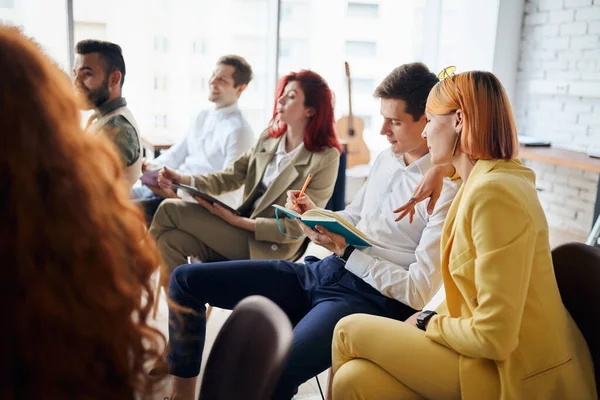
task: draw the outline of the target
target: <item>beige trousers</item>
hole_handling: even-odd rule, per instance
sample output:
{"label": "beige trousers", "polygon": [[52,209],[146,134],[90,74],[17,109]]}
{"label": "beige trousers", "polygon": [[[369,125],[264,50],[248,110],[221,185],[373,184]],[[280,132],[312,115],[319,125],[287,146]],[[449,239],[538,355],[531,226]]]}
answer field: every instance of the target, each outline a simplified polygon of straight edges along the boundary
{"label": "beige trousers", "polygon": [[177,199],[167,199],[161,204],[156,213],[150,228],[150,232],[156,240],[163,262],[161,269],[161,286],[168,288],[170,277],[175,268],[187,263],[188,256],[196,257],[202,261],[216,261],[249,259],[249,238],[253,233],[233,226],[206,210],[203,206]]}

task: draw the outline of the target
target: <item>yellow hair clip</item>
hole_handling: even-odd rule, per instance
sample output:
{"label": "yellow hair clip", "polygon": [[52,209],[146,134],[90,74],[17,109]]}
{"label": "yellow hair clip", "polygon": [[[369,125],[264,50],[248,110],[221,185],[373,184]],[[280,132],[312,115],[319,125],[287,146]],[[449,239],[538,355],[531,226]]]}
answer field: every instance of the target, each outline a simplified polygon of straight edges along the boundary
{"label": "yellow hair clip", "polygon": [[456,68],[457,67],[452,65],[445,68],[437,75],[440,80],[442,80],[451,76],[455,74]]}

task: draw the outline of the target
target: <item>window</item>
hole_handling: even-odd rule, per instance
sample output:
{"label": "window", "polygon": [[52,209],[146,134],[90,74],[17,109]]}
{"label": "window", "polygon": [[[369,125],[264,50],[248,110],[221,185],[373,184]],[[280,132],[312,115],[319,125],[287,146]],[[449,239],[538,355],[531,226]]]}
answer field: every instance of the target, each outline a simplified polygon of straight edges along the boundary
{"label": "window", "polygon": [[[73,0],[75,34],[77,38],[91,33],[92,21],[96,30],[100,26],[105,27],[103,39],[119,44],[122,48],[127,70],[123,91],[130,108],[138,123],[142,134],[175,141],[185,132],[190,120],[202,109],[214,106],[208,100],[208,80],[219,57],[228,54],[236,54],[245,58],[252,67],[255,76],[261,76],[266,78],[250,82],[254,90],[242,93],[239,103],[240,108],[245,114],[253,117],[248,121],[257,137],[266,125],[272,109],[275,80],[275,33],[277,25],[277,0],[221,0],[214,2],[194,0],[118,0],[119,12],[109,7],[99,7],[95,0]],[[64,10],[64,0],[35,0],[41,4],[45,2],[61,3]],[[52,27],[56,31],[65,32],[66,21],[63,25]],[[48,21],[39,24],[48,26]]]}
{"label": "window", "polygon": [[[439,1],[403,0],[281,0],[282,10],[279,62],[279,76],[304,68],[314,70],[326,79],[335,95],[335,118],[338,119],[348,113],[348,93],[344,70],[344,60],[350,63],[352,82],[352,102],[354,114],[365,120],[364,142],[375,152],[388,147],[390,143],[378,134],[379,100],[371,96],[378,83],[394,68],[403,63],[422,59],[421,46],[417,41],[421,39],[426,28],[424,20],[415,18],[432,3]],[[293,14],[291,18],[283,17],[288,12]],[[398,16],[402,16],[402,24],[399,24]]]}
{"label": "window", "polygon": [[371,131],[369,130],[373,129],[372,122],[372,117],[373,116],[364,114],[362,115],[358,115],[356,116],[364,120],[364,127],[365,131]]}
{"label": "window", "polygon": [[154,50],[157,52],[167,53],[169,50],[169,42],[168,38],[161,36],[159,37],[154,37]]}
{"label": "window", "polygon": [[198,54],[205,55],[206,53],[206,41],[203,39],[197,39],[192,42],[192,51],[194,54]]}
{"label": "window", "polygon": [[67,26],[67,11],[64,0],[20,0],[17,2],[13,0],[0,0],[0,19],[5,24],[15,26],[21,28],[24,34],[34,40],[42,49],[51,58],[64,70],[70,72]]}
{"label": "window", "polygon": [[168,118],[167,115],[163,114],[156,114],[158,115],[154,115],[154,127],[159,128],[167,128],[167,122]]}
{"label": "window", "polygon": [[347,16],[353,18],[370,19],[374,19],[379,17],[379,4],[371,3],[348,2],[347,11]]}
{"label": "window", "polygon": [[376,57],[377,53],[377,42],[359,41],[346,41],[346,55],[351,58],[353,57],[362,58],[371,58]]}
{"label": "window", "polygon": [[372,94],[375,88],[375,83],[374,79],[366,78],[352,78],[352,87],[353,93],[360,94]]}
{"label": "window", "polygon": [[283,3],[281,6],[280,13],[281,17],[281,21],[290,21],[292,18],[293,8],[293,4],[289,4]]}
{"label": "window", "polygon": [[190,80],[190,86],[189,86],[191,93],[195,95],[202,94],[206,94],[207,92],[208,82],[209,78],[202,76],[196,76],[198,75],[190,77],[189,82]]}
{"label": "window", "polygon": [[168,81],[168,77],[165,75],[154,76],[154,89],[158,91],[163,91],[163,92],[168,90],[168,84],[167,86]]}
{"label": "window", "polygon": [[105,23],[88,22],[80,21],[74,22],[75,44],[82,40],[89,39],[106,40],[107,36],[107,28]]}
{"label": "window", "polygon": [[292,53],[292,42],[289,40],[281,40],[279,46],[279,57],[282,58],[287,58],[291,57]]}

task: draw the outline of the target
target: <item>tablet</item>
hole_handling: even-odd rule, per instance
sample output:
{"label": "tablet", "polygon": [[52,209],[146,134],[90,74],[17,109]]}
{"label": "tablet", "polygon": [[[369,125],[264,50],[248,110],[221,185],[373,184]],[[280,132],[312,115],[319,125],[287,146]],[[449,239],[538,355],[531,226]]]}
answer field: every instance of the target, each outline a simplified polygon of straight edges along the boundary
{"label": "tablet", "polygon": [[177,188],[185,191],[192,196],[200,198],[212,204],[217,204],[235,214],[241,217],[241,213],[228,205],[211,196],[206,193],[199,190],[194,187],[187,185],[175,182],[173,182],[172,185]]}

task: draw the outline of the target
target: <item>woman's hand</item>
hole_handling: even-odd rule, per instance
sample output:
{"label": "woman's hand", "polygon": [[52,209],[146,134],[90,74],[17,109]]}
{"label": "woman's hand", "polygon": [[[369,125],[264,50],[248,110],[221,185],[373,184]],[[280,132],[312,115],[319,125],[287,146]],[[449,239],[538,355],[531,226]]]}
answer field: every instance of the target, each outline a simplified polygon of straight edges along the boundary
{"label": "woman's hand", "polygon": [[285,207],[298,213],[301,214],[311,209],[318,208],[306,193],[301,197],[297,197],[300,195],[300,191],[296,190],[288,190],[287,193],[287,198],[286,202]]}
{"label": "woman's hand", "polygon": [[195,200],[212,214],[222,219],[229,224],[252,232],[256,232],[256,221],[252,219],[243,217],[236,214],[223,207],[218,204],[214,204],[210,203],[203,199],[198,197],[194,197]]}
{"label": "woman's hand", "polygon": [[440,196],[443,186],[443,179],[446,177],[451,177],[454,173],[454,167],[448,163],[448,165],[436,166],[433,167],[425,173],[419,184],[414,191],[410,200],[406,203],[392,212],[401,214],[396,217],[395,221],[399,221],[409,214],[409,223],[412,223],[415,212],[415,208],[416,204],[427,199],[430,199],[427,209],[428,214],[431,215]]}
{"label": "woman's hand", "polygon": [[171,189],[165,189],[159,186],[147,186],[153,193],[155,195],[159,197],[166,198],[179,198],[175,192]]}

